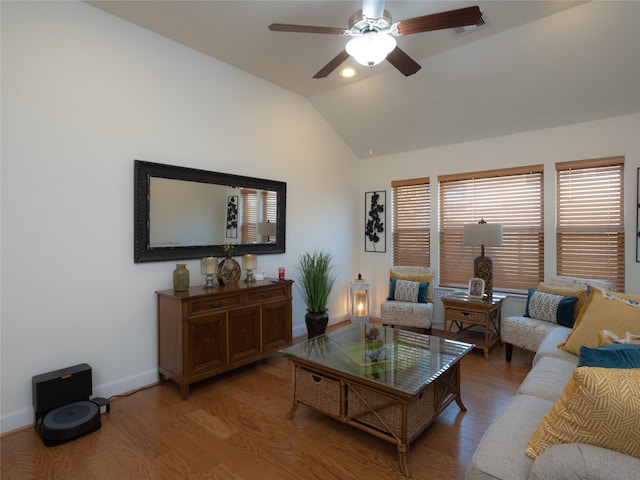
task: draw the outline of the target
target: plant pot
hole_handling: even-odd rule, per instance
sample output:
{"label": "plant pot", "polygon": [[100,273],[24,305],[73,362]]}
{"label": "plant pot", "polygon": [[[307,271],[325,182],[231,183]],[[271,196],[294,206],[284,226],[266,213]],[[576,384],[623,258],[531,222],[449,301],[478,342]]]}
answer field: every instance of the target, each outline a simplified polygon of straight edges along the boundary
{"label": "plant pot", "polygon": [[329,316],[327,311],[321,312],[311,312],[307,311],[305,318],[307,329],[309,339],[324,334],[326,330],[328,324]]}

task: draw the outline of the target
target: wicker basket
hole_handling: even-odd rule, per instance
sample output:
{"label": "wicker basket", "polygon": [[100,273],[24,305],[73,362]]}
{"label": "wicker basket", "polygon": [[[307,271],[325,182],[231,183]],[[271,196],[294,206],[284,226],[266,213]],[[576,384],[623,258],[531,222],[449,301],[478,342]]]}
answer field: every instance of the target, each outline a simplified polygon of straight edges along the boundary
{"label": "wicker basket", "polygon": [[[349,384],[348,389],[348,415],[349,419],[377,429],[385,433],[390,434],[398,438],[402,438],[402,402],[378,392],[355,385]],[[417,396],[408,401],[407,408],[407,438],[410,439],[432,421],[437,413],[434,406],[434,385],[430,384]]]}
{"label": "wicker basket", "polygon": [[340,381],[320,375],[316,373],[312,373],[298,366],[295,371],[295,375],[296,387],[295,391],[297,400],[304,404],[308,405],[325,413],[337,417],[341,414]]}

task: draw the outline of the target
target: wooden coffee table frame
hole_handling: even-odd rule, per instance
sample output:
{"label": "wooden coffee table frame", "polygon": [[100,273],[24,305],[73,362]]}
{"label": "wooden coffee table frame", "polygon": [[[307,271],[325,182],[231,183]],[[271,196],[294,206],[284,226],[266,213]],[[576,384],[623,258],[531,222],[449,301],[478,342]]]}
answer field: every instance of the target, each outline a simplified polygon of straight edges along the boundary
{"label": "wooden coffee table frame", "polygon": [[331,417],[396,445],[401,472],[406,476],[410,477],[409,451],[410,443],[421,434],[450,403],[455,400],[461,410],[466,411],[460,395],[460,366],[459,359],[433,381],[413,395],[312,362],[294,357],[288,357],[295,369],[294,401],[287,418],[293,418],[299,404],[304,404]]}

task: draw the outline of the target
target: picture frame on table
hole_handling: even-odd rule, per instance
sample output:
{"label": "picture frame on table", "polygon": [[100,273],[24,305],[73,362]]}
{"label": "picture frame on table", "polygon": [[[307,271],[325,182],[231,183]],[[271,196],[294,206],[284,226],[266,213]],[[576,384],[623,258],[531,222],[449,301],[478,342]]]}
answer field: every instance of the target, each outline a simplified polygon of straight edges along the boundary
{"label": "picture frame on table", "polygon": [[469,297],[474,298],[483,298],[485,290],[485,283],[483,279],[477,278],[472,278],[469,282],[468,289],[467,293]]}

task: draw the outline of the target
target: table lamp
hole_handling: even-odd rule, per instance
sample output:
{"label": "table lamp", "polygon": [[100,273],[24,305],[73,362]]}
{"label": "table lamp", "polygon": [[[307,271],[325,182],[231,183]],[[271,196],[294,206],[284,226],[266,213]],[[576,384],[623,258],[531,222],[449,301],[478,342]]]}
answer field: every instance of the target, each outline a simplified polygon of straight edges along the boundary
{"label": "table lamp", "polygon": [[485,255],[485,246],[500,246],[503,242],[503,224],[489,224],[483,219],[478,223],[463,225],[463,245],[481,245],[481,254],[474,259],[474,277],[483,279],[485,283],[485,294],[491,298],[493,291],[493,266],[491,258]]}

